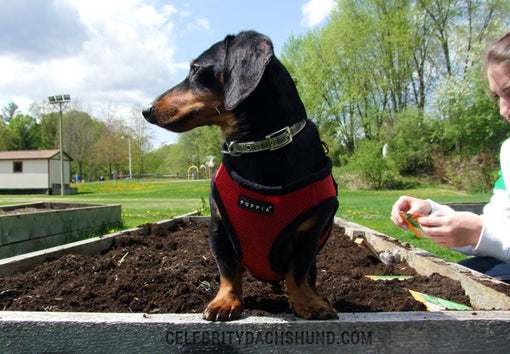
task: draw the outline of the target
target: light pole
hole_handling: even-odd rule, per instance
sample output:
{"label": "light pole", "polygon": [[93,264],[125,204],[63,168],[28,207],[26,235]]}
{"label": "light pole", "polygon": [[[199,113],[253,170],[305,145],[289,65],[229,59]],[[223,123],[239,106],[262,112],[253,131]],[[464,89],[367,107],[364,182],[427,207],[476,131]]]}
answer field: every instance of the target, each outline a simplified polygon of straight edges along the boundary
{"label": "light pole", "polygon": [[63,151],[63,126],[62,122],[63,108],[63,104],[70,102],[71,99],[69,94],[60,95],[50,96],[48,98],[50,104],[59,104],[60,120],[59,119],[60,130],[60,175],[61,195],[64,195],[64,174]]}
{"label": "light pole", "polygon": [[122,136],[122,139],[127,139],[128,141],[128,148],[129,166],[129,178],[131,181],[132,177],[132,171],[131,154],[131,150],[130,137]]}

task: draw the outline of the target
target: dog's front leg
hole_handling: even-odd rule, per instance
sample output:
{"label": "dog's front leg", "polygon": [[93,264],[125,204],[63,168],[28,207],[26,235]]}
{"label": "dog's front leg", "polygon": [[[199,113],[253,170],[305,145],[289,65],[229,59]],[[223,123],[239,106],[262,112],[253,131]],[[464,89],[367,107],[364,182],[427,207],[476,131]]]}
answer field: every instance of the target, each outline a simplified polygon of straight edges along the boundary
{"label": "dog's front leg", "polygon": [[297,231],[294,237],[294,245],[288,269],[285,274],[285,278],[289,299],[289,304],[292,311],[297,315],[308,320],[319,320],[334,319],[338,318],[336,310],[326,301],[322,299],[317,295],[315,287],[316,275],[316,262],[315,258],[317,254],[321,228],[317,218],[310,218],[307,222],[303,223]]}
{"label": "dog's front leg", "polygon": [[[218,292],[213,300],[207,306],[203,314],[204,319],[211,321],[226,321],[238,319],[242,313],[243,307],[241,281],[242,273],[241,269],[235,272],[237,273],[233,279],[221,275],[220,280],[220,286]],[[235,268],[243,268],[240,265]]]}
{"label": "dog's front leg", "polygon": [[209,227],[209,239],[211,250],[216,260],[220,273],[220,284],[219,289],[215,297],[206,308],[203,314],[204,319],[211,321],[223,321],[234,320],[239,318],[243,309],[242,284],[242,275],[244,272],[244,268],[240,262],[236,259],[232,244],[221,222],[221,220],[215,206],[211,204],[211,223]]}
{"label": "dog's front leg", "polygon": [[289,304],[292,311],[297,315],[307,320],[316,320],[337,319],[338,317],[334,308],[327,302],[319,297],[316,293],[314,288],[311,284],[311,281],[307,280],[299,282],[296,279],[293,267],[286,275],[286,284],[289,297]]}

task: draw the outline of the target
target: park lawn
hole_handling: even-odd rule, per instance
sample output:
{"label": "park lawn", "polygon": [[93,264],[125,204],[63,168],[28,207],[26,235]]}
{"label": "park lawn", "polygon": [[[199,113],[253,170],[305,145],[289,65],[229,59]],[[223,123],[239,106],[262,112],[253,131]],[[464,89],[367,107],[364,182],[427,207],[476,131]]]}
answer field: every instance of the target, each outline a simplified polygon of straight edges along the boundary
{"label": "park lawn", "polygon": [[[208,200],[211,182],[207,180],[191,181],[174,180],[168,181],[149,181],[121,180],[117,181],[91,182],[74,185],[78,190],[78,194],[61,196],[31,195],[0,195],[0,205],[19,204],[42,201],[51,202],[85,203],[100,204],[122,204],[122,229],[132,228],[144,224],[163,220],[195,211],[204,214],[208,213]],[[461,254],[439,247],[427,239],[418,239],[412,232],[398,228],[390,221],[391,207],[401,194],[405,194],[423,198],[431,198],[438,202],[487,202],[490,198],[490,194],[474,194],[440,186],[441,187],[423,187],[403,191],[395,190],[388,191],[350,190],[339,188],[339,208],[336,215],[341,218],[365,226],[413,245],[452,261],[457,261],[466,257]]]}

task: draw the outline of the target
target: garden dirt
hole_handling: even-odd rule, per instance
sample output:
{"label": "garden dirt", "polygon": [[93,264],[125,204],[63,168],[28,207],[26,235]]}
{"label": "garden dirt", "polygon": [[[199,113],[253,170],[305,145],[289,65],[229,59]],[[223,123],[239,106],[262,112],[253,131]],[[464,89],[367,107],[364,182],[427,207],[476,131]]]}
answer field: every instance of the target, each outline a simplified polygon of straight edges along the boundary
{"label": "garden dirt", "polygon": [[[180,220],[169,230],[155,224],[148,224],[135,231],[130,231],[116,237],[112,249],[98,256],[68,255],[45,263],[25,273],[0,277],[0,310],[42,311],[176,313],[200,313],[214,296],[219,286],[219,275],[208,245],[207,222],[189,223]],[[319,295],[327,300],[340,312],[423,311],[425,306],[410,295],[408,288],[469,306],[469,299],[458,282],[436,274],[429,277],[420,276],[406,264],[386,265],[367,249],[359,246],[343,234],[343,230],[335,225],[328,241],[317,257],[317,286]],[[245,313],[259,315],[289,313],[288,301],[284,283],[269,284],[255,279],[246,272],[243,286]],[[410,280],[372,281],[364,275],[413,275]]]}

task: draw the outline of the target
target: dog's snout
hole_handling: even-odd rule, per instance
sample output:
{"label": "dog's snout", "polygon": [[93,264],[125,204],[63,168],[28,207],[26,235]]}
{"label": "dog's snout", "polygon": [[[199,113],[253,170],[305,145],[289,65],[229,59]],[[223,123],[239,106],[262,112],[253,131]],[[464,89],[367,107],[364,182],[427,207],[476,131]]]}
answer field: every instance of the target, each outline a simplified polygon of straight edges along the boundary
{"label": "dog's snout", "polygon": [[146,120],[150,122],[153,113],[154,107],[152,105],[148,105],[142,110],[142,114]]}

